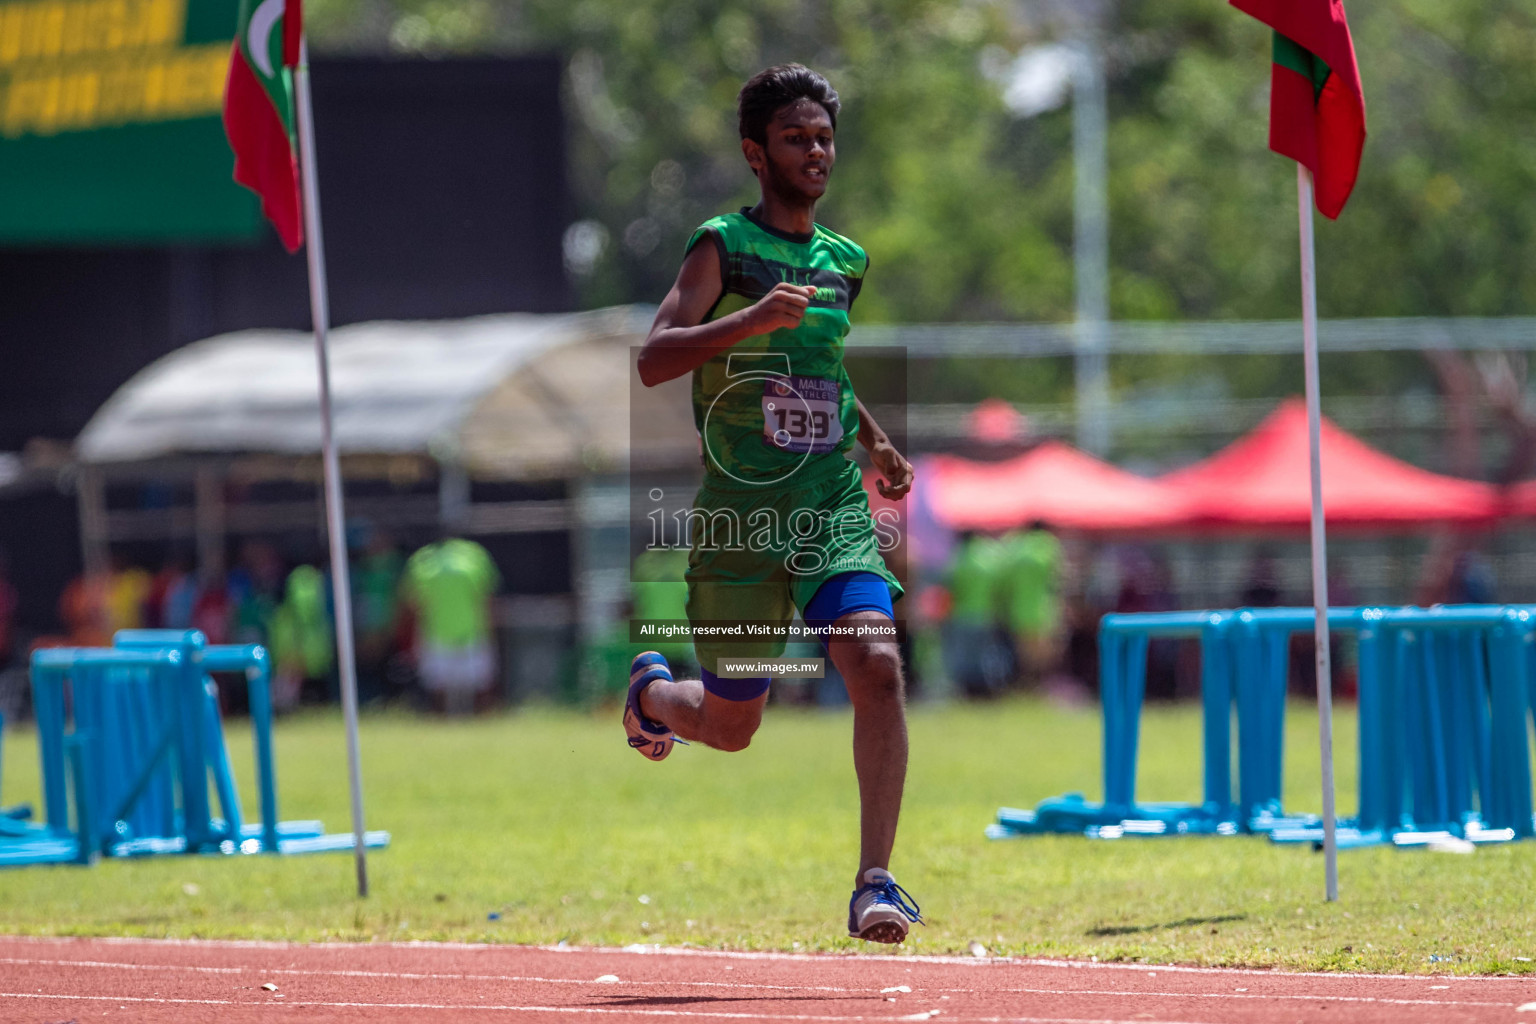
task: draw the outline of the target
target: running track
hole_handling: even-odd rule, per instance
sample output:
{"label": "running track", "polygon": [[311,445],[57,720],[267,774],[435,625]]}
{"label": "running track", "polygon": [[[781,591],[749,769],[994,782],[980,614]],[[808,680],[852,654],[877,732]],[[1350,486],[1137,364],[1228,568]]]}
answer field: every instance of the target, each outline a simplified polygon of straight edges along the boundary
{"label": "running track", "polygon": [[431,944],[288,944],[0,938],[0,1021],[35,1024],[77,1021],[233,1022],[366,1021],[370,1024],[473,1022],[703,1024],[749,1020],[855,1023],[884,1021],[967,1022],[1253,1024],[1305,1021],[1451,1024],[1468,1020],[1536,1024],[1536,978],[1303,974],[1037,960],[728,953],[632,947],[625,950]]}

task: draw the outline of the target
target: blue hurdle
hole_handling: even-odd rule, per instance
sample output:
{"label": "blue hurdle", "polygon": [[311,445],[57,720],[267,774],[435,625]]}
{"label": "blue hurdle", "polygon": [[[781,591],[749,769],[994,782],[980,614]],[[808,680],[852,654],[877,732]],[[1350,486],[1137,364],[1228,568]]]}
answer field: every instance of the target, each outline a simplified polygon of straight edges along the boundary
{"label": "blue hurdle", "polygon": [[[319,821],[279,822],[273,757],[269,657],[260,645],[209,647],[198,631],[141,630],[119,632],[112,648],[39,650],[31,661],[43,789],[44,823],[0,833],[0,864],[59,862],[91,863],[101,855],[120,857],[178,853],[294,853],[353,848],[351,834],[326,835]],[[208,672],[242,672],[248,681],[261,821],[246,825],[224,737],[216,686]],[[369,832],[364,839],[370,847],[388,845],[388,832]]]}
{"label": "blue hurdle", "polygon": [[[1035,811],[1001,808],[996,826],[988,830],[993,837],[1033,832],[1083,832],[1108,838],[1124,834],[1203,833],[1235,833],[1240,826],[1232,796],[1230,721],[1234,687],[1229,635],[1235,619],[1233,612],[1204,611],[1105,615],[1099,631],[1101,698],[1104,720],[1103,753],[1103,804],[1089,803],[1076,793],[1043,802]],[[1149,643],[1154,638],[1192,638],[1200,641],[1203,716],[1203,797],[1201,805],[1170,803],[1139,803],[1136,798],[1136,765]]]}
{"label": "blue hurdle", "polygon": [[[1079,793],[1043,801],[1035,811],[1003,808],[987,834],[995,838],[1038,832],[1081,832],[1104,839],[1132,835],[1268,833],[1274,841],[1321,841],[1321,821],[1286,815],[1282,807],[1283,727],[1290,638],[1315,628],[1312,608],[1106,615],[1100,628],[1101,687],[1104,722],[1104,804],[1089,803]],[[1333,633],[1355,635],[1359,652],[1359,816],[1340,821],[1339,842],[1346,847],[1385,842],[1413,846],[1451,835],[1477,842],[1505,841],[1534,835],[1528,726],[1536,696],[1536,609],[1498,606],[1457,606],[1428,609],[1335,608],[1328,613]],[[1135,767],[1148,643],[1157,636],[1199,639],[1202,663],[1204,801],[1200,806],[1136,802]],[[1238,729],[1237,799],[1232,798],[1230,720],[1235,703]]]}
{"label": "blue hurdle", "polygon": [[[1390,841],[1399,846],[1421,845],[1451,836],[1477,842],[1500,842],[1534,835],[1528,741],[1532,644],[1536,627],[1529,609],[1499,606],[1446,606],[1427,609],[1411,608],[1370,610],[1382,640],[1372,652],[1362,647],[1360,710],[1360,781],[1358,818],[1341,823],[1340,841],[1352,845]],[[1270,836],[1277,841],[1313,842],[1321,840],[1321,823],[1314,818],[1275,829]]]}
{"label": "blue hurdle", "polygon": [[[25,822],[31,817],[31,808],[28,804],[9,807],[0,802],[0,838],[24,835],[27,828]],[[4,795],[3,780],[3,760],[5,721],[4,715],[0,712],[0,796]]]}

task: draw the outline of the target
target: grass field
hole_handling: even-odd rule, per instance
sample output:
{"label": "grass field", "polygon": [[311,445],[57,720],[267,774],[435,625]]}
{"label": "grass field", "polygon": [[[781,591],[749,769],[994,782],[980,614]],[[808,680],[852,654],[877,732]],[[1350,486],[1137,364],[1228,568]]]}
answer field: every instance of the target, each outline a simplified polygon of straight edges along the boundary
{"label": "grass field", "polygon": [[[732,755],[685,747],[657,766],[624,747],[614,709],[597,716],[541,709],[455,723],[386,714],[364,717],[362,739],[369,826],[393,831],[393,846],[371,857],[373,896],[354,897],[351,856],[173,858],[73,867],[0,870],[0,933],[350,940],[414,939],[581,944],[665,943],[748,949],[840,950],[856,945],[842,934],[856,854],[856,794],[851,763],[849,714],[774,708],[750,750]],[[1041,798],[1074,789],[1098,796],[1099,712],[1017,701],[987,706],[925,706],[913,711],[911,772],[894,870],[922,905],[929,922],[907,944],[914,953],[964,952],[973,940],[995,953],[1336,970],[1496,972],[1532,970],[1536,843],[1482,848],[1469,857],[1374,848],[1341,853],[1341,902],[1324,904],[1321,856],[1249,837],[1096,841],[1064,836],[989,842],[981,834],[999,805],[1031,806]],[[330,712],[286,719],[277,730],[281,811],[286,818],[322,818],[334,832],[349,829],[341,719]],[[1196,707],[1152,707],[1145,716],[1140,795],[1146,799],[1196,799],[1199,785],[1199,715]],[[1286,729],[1288,811],[1319,807],[1315,714],[1294,711]],[[36,749],[30,732],[11,732],[4,745],[4,804],[36,799]],[[1353,714],[1344,707],[1338,722],[1341,811],[1353,810]],[[249,744],[240,723],[230,725],[237,772],[249,780]]]}

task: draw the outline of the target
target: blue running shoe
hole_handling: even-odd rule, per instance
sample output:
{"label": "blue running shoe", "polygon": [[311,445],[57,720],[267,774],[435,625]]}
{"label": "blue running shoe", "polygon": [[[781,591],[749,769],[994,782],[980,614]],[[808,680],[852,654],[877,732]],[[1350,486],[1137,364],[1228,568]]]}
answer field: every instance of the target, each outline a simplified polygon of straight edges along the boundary
{"label": "blue running shoe", "polygon": [[672,730],[665,725],[648,718],[641,712],[639,700],[641,692],[652,682],[661,679],[671,681],[673,677],[665,658],[657,652],[643,652],[632,661],[629,689],[623,717],[623,722],[629,745],[653,761],[661,761],[670,753],[676,738]]}
{"label": "blue running shoe", "polygon": [[909,922],[924,923],[920,915],[920,909],[902,887],[897,885],[892,875],[883,868],[872,868],[865,870],[861,887],[853,892],[849,906],[849,936],[869,941],[890,944],[901,943],[909,932]]}

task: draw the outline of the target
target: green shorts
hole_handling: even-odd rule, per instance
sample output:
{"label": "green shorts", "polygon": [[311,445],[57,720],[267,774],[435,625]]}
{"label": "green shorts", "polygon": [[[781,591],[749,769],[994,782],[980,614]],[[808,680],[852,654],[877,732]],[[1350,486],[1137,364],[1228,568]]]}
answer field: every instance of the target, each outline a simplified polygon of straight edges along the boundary
{"label": "green shorts", "polygon": [[695,630],[694,643],[700,666],[716,673],[718,657],[780,657],[785,647],[784,629],[792,623],[797,608],[803,611],[825,581],[848,572],[872,572],[886,581],[894,601],[903,594],[902,586],[888,568],[880,551],[892,549],[898,540],[897,526],[872,518],[859,467],[837,452],[795,474],[791,486],[758,487],[709,476],[698,493],[688,524],[692,544],[687,573],[687,615]]}

